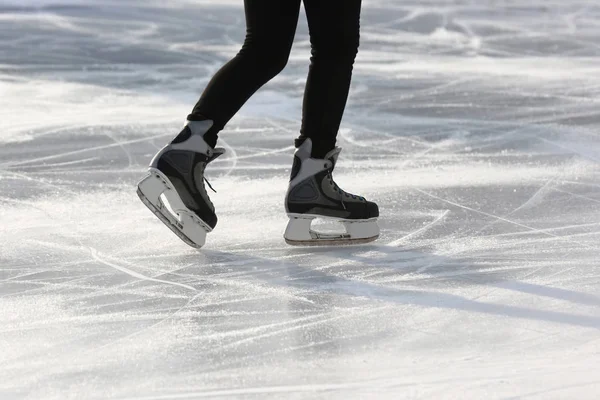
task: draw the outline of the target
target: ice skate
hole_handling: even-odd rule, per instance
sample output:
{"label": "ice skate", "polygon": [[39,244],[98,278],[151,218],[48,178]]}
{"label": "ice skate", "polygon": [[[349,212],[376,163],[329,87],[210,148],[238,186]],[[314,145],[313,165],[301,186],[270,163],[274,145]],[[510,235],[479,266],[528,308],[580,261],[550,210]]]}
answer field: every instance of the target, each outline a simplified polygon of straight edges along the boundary
{"label": "ice skate", "polygon": [[[138,185],[137,194],[145,205],[168,227],[186,243],[192,247],[199,248],[204,245],[207,233],[212,231],[217,222],[214,206],[210,200],[204,185],[204,173],[206,165],[224,153],[225,149],[217,148],[213,149],[206,143],[201,135],[193,133],[187,124],[179,135],[169,144],[162,149],[156,154],[151,162],[146,176]],[[197,128],[208,130],[213,123],[210,121],[195,122]]]}
{"label": "ice skate", "polygon": [[[290,219],[284,235],[286,242],[291,245],[341,245],[366,243],[376,240],[379,235],[379,228],[376,221],[379,215],[378,205],[362,197],[348,193],[339,188],[333,180],[332,173],[341,149],[337,148],[331,151],[322,159],[311,158],[312,142],[307,138],[295,153],[291,177],[285,201],[286,211]],[[311,229],[311,223],[316,218],[322,218],[331,219],[339,222],[345,227],[345,232],[339,233],[320,233]]]}

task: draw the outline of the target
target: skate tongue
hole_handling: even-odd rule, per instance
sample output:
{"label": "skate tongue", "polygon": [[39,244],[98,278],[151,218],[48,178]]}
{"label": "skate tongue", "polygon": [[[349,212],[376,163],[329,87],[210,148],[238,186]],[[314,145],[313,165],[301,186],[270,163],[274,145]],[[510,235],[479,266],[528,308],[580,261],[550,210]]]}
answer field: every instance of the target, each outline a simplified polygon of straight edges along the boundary
{"label": "skate tongue", "polygon": [[214,148],[213,153],[209,159],[208,159],[207,163],[209,163],[211,162],[220,156],[226,153],[226,150],[223,148]]}
{"label": "skate tongue", "polygon": [[[311,139],[307,138],[301,146],[296,149],[295,156],[299,158],[300,160],[304,160],[310,158],[314,159],[321,160],[321,158],[312,157],[312,146],[313,144]],[[338,156],[342,149],[340,147],[336,147],[328,152],[322,159],[326,160],[330,160],[334,165],[337,161]]]}
{"label": "skate tongue", "polygon": [[310,158],[311,158],[312,146],[312,139],[308,138],[304,140],[304,142],[296,149],[295,154],[295,156],[299,158],[300,160],[304,160]]}
{"label": "skate tongue", "polygon": [[337,162],[337,160],[342,149],[339,147],[335,147],[334,149],[327,153],[324,157],[324,159],[329,160],[331,160],[333,164],[334,167]]}

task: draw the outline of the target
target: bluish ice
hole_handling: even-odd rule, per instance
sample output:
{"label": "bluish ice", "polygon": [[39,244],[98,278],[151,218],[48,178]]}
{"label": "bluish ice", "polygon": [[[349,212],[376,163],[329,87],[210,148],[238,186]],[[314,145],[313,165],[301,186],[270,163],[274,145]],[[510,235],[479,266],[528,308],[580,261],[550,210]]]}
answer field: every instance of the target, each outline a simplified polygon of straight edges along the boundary
{"label": "bluish ice", "polygon": [[311,49],[303,13],[288,68],[253,97],[223,131],[220,144],[228,150],[207,171],[220,222],[201,251],[189,248],[156,219],[136,197],[135,188],[153,154],[176,134],[212,74],[238,50],[245,35],[242,1],[0,0],[0,399],[187,399],[206,398],[283,399],[596,399],[600,397],[600,6],[596,0],[544,1],[364,0],[361,41],[351,93],[337,144],[343,148],[335,178],[343,189],[378,202],[382,237],[371,245],[333,248],[292,248],[282,238],[287,220],[283,206]]}

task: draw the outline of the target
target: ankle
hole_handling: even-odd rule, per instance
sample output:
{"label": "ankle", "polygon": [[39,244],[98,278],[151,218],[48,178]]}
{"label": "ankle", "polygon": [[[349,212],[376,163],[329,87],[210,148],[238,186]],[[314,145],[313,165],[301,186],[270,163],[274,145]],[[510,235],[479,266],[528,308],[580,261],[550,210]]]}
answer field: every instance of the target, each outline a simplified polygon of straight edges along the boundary
{"label": "ankle", "polygon": [[331,151],[335,148],[335,140],[332,144],[329,140],[329,142],[321,141],[301,135],[300,137],[296,138],[294,144],[296,148],[298,148],[303,145],[306,140],[310,139],[312,143],[311,152],[311,158],[318,159],[323,159]]}
{"label": "ankle", "polygon": [[204,140],[211,148],[215,147],[217,142],[219,129],[215,125],[213,121],[208,119],[202,120],[187,120],[186,125],[190,130],[192,135],[202,136]]}

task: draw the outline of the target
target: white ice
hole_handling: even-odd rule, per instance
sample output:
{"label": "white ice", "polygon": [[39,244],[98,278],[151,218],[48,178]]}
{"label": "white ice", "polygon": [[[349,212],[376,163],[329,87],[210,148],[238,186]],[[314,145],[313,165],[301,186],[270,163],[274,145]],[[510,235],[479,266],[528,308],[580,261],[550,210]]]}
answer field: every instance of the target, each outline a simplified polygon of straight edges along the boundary
{"label": "white ice", "polygon": [[282,234],[286,224],[283,202],[299,120],[309,52],[306,22],[303,14],[288,68],[258,93],[223,131],[221,144],[229,151],[208,170],[220,223],[200,252],[187,247],[142,205],[134,191],[152,155],[176,133],[213,72],[238,50],[244,35],[243,0],[112,1],[108,0],[0,0],[0,399],[185,399],[208,398],[278,399],[599,399],[600,391],[600,5],[597,0],[472,1],[468,0],[364,0],[361,46],[339,143],[343,150],[335,175],[341,187],[380,203],[382,236],[376,244],[347,248],[297,249],[285,245]]}

